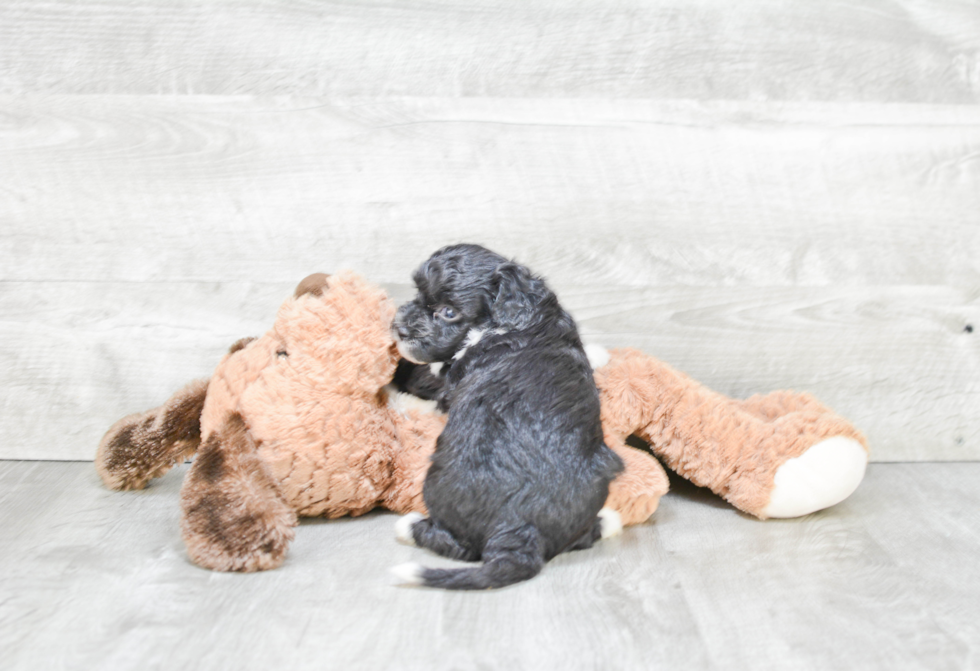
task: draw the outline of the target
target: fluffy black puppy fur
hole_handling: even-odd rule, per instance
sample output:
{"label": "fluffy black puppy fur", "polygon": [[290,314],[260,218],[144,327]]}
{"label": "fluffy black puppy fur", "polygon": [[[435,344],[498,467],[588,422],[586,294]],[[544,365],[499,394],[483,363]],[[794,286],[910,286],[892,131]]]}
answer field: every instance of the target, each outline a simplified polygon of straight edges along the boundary
{"label": "fluffy black puppy fur", "polygon": [[392,381],[398,391],[410,394],[425,400],[437,400],[444,386],[445,379],[442,374],[435,374],[430,366],[411,362],[405,359],[400,359],[397,365],[396,371]]}
{"label": "fluffy black puppy fur", "polygon": [[430,569],[411,564],[394,569],[407,582],[451,589],[479,589],[500,587],[531,578],[541,570],[545,562],[561,552],[590,547],[603,533],[604,525],[618,526],[615,513],[600,515],[612,479],[623,469],[621,459],[603,443],[598,391],[574,322],[544,282],[525,268],[477,245],[456,245],[437,251],[414,274],[418,297],[399,308],[393,327],[401,355],[417,363],[443,362],[439,378],[415,369],[414,376],[438,388],[439,405],[448,412],[447,426],[439,438],[422,492],[430,517],[404,516],[396,529],[400,538],[454,559],[484,562],[478,568]]}

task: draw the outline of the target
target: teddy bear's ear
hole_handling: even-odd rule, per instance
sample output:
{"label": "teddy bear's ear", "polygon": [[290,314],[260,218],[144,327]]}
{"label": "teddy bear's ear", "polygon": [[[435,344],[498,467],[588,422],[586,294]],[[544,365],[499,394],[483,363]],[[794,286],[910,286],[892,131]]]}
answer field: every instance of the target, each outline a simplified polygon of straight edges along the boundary
{"label": "teddy bear's ear", "polygon": [[303,279],[297,286],[294,295],[297,298],[306,294],[311,294],[315,296],[321,295],[327,286],[329,275],[325,273],[314,273]]}

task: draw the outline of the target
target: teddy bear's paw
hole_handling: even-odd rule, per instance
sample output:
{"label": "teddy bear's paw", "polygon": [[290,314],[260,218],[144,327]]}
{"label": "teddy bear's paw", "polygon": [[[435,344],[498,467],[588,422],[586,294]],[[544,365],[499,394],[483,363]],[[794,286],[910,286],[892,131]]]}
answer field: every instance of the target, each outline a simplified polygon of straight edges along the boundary
{"label": "teddy bear's paw", "polygon": [[287,533],[271,533],[259,544],[243,539],[234,539],[230,542],[215,543],[213,538],[185,534],[184,538],[189,558],[197,565],[216,571],[243,572],[252,572],[274,569],[281,565],[285,558],[292,535],[291,530]]}
{"label": "teddy bear's paw", "polygon": [[621,534],[623,528],[623,524],[621,514],[613,509],[604,507],[599,511],[598,516],[600,520],[600,538],[605,539]]}
{"label": "teddy bear's paw", "polygon": [[837,504],[852,494],[863,479],[868,459],[867,451],[857,440],[837,435],[815,444],[800,456],[787,461],[776,471],[773,490],[768,504],[762,512],[761,517],[786,518],[802,516]]}
{"label": "teddy bear's paw", "polygon": [[395,528],[395,536],[398,541],[407,545],[414,546],[416,545],[413,535],[413,528],[416,523],[424,519],[424,516],[416,512],[411,512],[401,517],[396,521]]}
{"label": "teddy bear's paw", "polygon": [[297,521],[294,512],[286,508],[263,511],[243,509],[224,497],[217,495],[204,498],[186,511],[181,523],[182,535],[189,557],[195,564],[212,570],[238,572],[253,572],[278,568],[285,559]]}
{"label": "teddy bear's paw", "polygon": [[273,535],[260,546],[248,549],[249,551],[237,556],[229,556],[231,571],[250,572],[268,570],[279,567],[285,559],[291,538],[291,534],[287,537]]}

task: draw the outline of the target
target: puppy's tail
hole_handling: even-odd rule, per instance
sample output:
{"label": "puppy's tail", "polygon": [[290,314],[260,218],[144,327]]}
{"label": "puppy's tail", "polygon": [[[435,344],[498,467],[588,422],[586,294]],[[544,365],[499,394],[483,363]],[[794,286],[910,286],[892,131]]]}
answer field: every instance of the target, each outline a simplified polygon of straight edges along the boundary
{"label": "puppy's tail", "polygon": [[393,568],[392,572],[403,584],[459,590],[476,590],[500,588],[532,578],[540,572],[545,562],[541,536],[537,529],[529,524],[518,528],[501,532],[489,539],[483,553],[484,564],[471,568],[449,569],[426,568],[414,563],[403,564]]}

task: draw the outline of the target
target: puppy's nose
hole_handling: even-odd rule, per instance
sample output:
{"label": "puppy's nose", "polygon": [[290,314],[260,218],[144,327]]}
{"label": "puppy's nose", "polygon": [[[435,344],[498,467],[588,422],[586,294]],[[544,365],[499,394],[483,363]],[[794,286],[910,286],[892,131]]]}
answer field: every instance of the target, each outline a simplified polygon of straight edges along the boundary
{"label": "puppy's nose", "polygon": [[410,333],[407,327],[402,323],[396,323],[392,325],[399,339],[404,340],[408,339]]}

